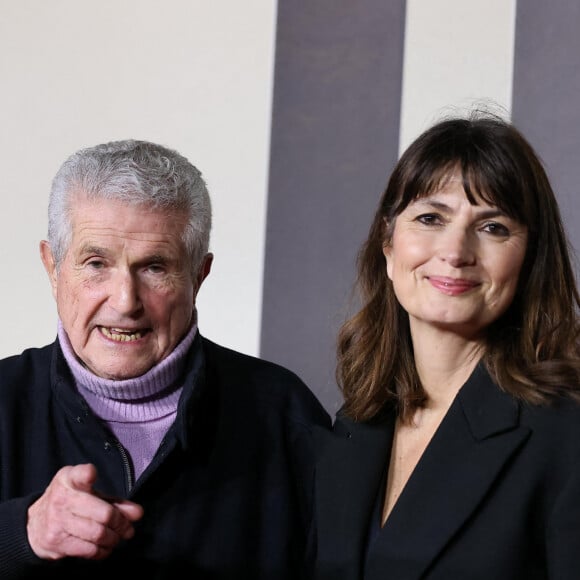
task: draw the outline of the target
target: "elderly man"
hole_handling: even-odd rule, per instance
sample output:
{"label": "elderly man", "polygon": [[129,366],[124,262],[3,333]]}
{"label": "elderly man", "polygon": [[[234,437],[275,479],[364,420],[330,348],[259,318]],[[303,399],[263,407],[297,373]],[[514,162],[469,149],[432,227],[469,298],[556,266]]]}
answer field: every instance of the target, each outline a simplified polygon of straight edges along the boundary
{"label": "elderly man", "polygon": [[59,311],[56,342],[0,361],[0,578],[83,578],[117,572],[126,561],[138,578],[174,577],[177,569],[195,579],[298,579],[307,573],[312,553],[312,426],[329,426],[329,417],[301,379],[282,367],[223,348],[199,335],[196,314],[196,296],[211,267],[212,255],[208,252],[211,217],[210,199],[201,173],[179,153],[149,142],[128,140],[103,144],[77,152],[65,161],[54,179],[50,196],[48,240],[40,243],[40,252]]}

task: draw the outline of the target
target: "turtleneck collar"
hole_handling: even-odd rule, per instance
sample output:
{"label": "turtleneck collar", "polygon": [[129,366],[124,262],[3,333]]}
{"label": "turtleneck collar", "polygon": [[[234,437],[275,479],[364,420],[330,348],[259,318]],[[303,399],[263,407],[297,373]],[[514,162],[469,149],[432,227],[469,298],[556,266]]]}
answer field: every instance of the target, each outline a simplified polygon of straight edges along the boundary
{"label": "turtleneck collar", "polygon": [[59,319],[58,324],[58,337],[67,363],[70,368],[78,387],[87,391],[99,398],[119,401],[134,402],[161,397],[163,392],[172,388],[183,371],[186,361],[186,355],[190,348],[197,331],[197,325],[195,321],[191,328],[170,355],[142,375],[131,379],[119,380],[105,379],[94,374],[83,365],[75,354],[67,334]]}

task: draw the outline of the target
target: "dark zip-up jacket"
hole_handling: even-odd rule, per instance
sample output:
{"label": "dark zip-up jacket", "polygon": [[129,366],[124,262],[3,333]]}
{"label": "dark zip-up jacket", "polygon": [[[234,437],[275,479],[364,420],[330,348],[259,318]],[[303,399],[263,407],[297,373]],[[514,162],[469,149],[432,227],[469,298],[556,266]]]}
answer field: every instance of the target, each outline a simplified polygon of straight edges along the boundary
{"label": "dark zip-up jacket", "polygon": [[[226,349],[198,335],[193,345],[184,388],[175,421],[146,471],[134,483],[126,456],[116,439],[93,414],[77,391],[57,341],[43,348],[26,350],[20,355],[0,360],[0,579],[55,578],[60,580],[98,578],[107,579],[107,574],[131,571],[131,577],[146,579],[173,578],[211,579],[294,580],[302,578],[312,555],[311,534],[313,470],[312,425],[330,426],[330,418],[305,384],[293,373],[277,365]],[[39,497],[60,467],[91,461],[98,469],[97,490],[105,494],[130,499],[144,506],[145,516],[137,523],[135,537],[116,548],[111,557],[100,562],[75,559],[47,562],[36,557],[28,544],[26,532],[27,508]]]}

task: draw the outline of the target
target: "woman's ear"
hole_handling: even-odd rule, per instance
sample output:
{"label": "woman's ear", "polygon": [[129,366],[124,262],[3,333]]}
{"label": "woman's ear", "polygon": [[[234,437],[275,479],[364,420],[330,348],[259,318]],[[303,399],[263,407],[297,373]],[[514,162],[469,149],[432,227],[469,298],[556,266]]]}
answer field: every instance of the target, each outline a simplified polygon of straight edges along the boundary
{"label": "woman's ear", "polygon": [[392,280],[392,233],[390,230],[390,225],[386,217],[384,217],[383,239],[382,250],[385,259],[386,265],[386,269],[388,277]]}
{"label": "woman's ear", "polygon": [[388,277],[392,280],[393,261],[392,258],[392,245],[389,243],[384,243],[382,248],[385,261],[386,269]]}

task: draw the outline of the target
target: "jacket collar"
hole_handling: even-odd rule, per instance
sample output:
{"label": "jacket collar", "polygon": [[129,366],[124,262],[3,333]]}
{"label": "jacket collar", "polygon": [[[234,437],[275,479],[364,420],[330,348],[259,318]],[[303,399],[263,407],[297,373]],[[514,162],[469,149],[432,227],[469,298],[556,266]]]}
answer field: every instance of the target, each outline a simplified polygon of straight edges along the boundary
{"label": "jacket collar", "polygon": [[[174,433],[177,440],[185,450],[198,438],[201,424],[206,426],[208,413],[206,409],[200,409],[201,402],[208,400],[210,390],[206,383],[206,363],[203,345],[204,340],[197,331],[194,340],[186,357],[184,386],[178,406],[176,419],[169,432]],[[50,373],[54,392],[57,399],[71,420],[76,423],[87,422],[101,425],[101,421],[97,420],[87,403],[75,386],[75,382],[62,350],[60,343],[57,338],[54,344]]]}
{"label": "jacket collar", "polygon": [[[384,577],[384,562],[389,562],[389,573],[399,580],[419,577],[474,510],[510,457],[523,445],[529,434],[529,430],[519,426],[519,405],[513,398],[500,390],[492,381],[483,365],[479,365],[460,391],[415,469],[385,525],[370,548],[365,578],[372,580]],[[333,434],[320,434],[321,455],[317,470],[317,515],[319,560],[320,568],[329,571],[336,565],[335,579],[358,579],[361,574],[371,516],[378,492],[382,494],[382,477],[388,464],[396,416],[393,408],[387,408],[378,423],[358,423],[338,415]]]}

